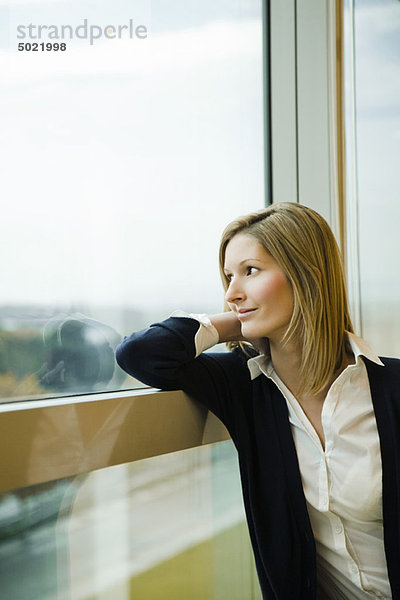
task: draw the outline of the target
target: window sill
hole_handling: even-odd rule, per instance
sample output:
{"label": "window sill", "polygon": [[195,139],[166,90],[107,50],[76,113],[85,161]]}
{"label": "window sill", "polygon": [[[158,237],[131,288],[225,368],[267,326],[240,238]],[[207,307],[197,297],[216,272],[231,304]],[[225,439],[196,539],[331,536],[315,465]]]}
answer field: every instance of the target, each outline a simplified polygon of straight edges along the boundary
{"label": "window sill", "polygon": [[107,467],[228,439],[229,434],[219,420],[200,405],[191,400],[181,391],[164,392],[152,389],[137,390],[50,399],[0,404],[0,450],[3,460],[0,472],[0,492],[72,476]]}

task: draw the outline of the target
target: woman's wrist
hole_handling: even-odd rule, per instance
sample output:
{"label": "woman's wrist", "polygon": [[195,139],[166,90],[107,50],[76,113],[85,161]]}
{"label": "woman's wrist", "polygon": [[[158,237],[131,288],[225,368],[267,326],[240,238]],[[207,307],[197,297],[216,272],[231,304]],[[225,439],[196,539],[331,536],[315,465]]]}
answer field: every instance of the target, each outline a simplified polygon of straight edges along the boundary
{"label": "woman's wrist", "polygon": [[217,331],[219,336],[219,342],[221,343],[231,341],[239,341],[243,339],[241,332],[241,324],[235,313],[232,311],[228,311],[226,312],[217,314],[209,316],[210,321]]}

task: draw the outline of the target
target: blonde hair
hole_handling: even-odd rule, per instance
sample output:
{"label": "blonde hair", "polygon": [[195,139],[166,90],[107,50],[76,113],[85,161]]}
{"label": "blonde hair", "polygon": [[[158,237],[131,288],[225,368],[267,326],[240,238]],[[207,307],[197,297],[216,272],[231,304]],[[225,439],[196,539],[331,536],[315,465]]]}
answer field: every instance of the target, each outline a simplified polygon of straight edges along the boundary
{"label": "blonde hair", "polygon": [[[270,206],[258,212],[243,216],[229,224],[223,232],[219,254],[220,270],[225,292],[229,286],[229,282],[224,272],[225,254],[226,248],[230,240],[239,233],[253,236],[275,260],[285,274],[292,287],[294,299],[293,314],[284,341],[294,340],[300,345],[301,357],[300,374],[301,378],[299,393],[309,392],[318,394],[330,381],[333,374],[345,361],[346,356],[345,331],[353,332],[340,253],[332,231],[323,217],[308,207],[296,203],[282,202]],[[225,302],[225,311],[229,309]]]}

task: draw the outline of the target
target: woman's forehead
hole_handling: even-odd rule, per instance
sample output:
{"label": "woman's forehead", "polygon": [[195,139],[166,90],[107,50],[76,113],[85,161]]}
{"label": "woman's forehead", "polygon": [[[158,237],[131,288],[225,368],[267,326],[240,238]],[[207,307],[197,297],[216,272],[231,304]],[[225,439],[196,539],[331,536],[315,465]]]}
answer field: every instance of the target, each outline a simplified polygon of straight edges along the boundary
{"label": "woman's forehead", "polygon": [[226,247],[224,265],[227,269],[231,264],[236,265],[246,260],[254,259],[263,261],[272,259],[270,254],[266,251],[258,240],[254,236],[244,233],[238,233],[229,241]]}

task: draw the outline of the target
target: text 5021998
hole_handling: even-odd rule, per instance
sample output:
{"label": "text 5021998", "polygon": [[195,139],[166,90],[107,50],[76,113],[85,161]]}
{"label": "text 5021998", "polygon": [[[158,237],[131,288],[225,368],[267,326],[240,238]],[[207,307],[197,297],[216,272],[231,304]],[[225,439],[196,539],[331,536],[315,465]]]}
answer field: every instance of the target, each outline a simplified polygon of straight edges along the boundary
{"label": "text 5021998", "polygon": [[53,43],[49,42],[45,43],[44,42],[40,43],[35,42],[35,43],[26,42],[24,43],[18,43],[18,51],[27,51],[31,52],[46,51],[66,51],[67,48],[66,43],[59,43],[57,42]]}

